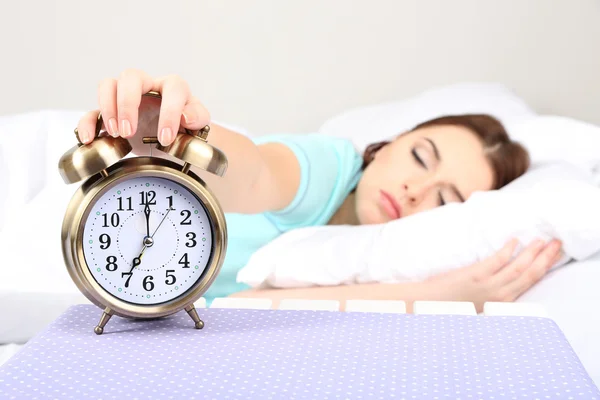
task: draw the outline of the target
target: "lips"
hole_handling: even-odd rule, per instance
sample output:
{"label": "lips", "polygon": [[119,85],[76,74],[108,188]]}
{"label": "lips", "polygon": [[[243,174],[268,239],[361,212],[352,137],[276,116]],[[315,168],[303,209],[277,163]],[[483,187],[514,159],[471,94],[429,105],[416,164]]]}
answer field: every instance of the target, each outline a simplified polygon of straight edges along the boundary
{"label": "lips", "polygon": [[400,218],[402,214],[400,205],[399,204],[392,195],[387,192],[383,190],[380,190],[380,199],[379,203],[381,207],[388,216],[392,219],[396,219]]}

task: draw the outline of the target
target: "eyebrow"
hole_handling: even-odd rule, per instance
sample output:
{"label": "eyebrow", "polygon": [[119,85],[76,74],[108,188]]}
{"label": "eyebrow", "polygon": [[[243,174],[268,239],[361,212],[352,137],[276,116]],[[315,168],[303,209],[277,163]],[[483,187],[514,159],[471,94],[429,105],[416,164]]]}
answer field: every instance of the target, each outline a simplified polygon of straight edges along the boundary
{"label": "eyebrow", "polygon": [[[429,138],[425,137],[424,139],[429,142],[432,147],[435,156],[438,161],[440,161],[441,157],[438,149],[434,141]],[[455,185],[451,185],[451,189],[455,192],[456,196],[460,199],[461,202],[465,202],[465,198],[464,197],[460,192]]]}

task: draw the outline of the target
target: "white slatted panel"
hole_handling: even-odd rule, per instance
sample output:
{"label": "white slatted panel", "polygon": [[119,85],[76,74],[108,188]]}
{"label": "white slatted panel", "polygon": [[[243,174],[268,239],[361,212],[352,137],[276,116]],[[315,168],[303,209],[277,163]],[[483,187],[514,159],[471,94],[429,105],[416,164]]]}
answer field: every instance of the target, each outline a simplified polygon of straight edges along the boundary
{"label": "white slatted panel", "polygon": [[380,300],[348,300],[346,303],[346,308],[345,308],[347,312],[368,312],[391,313],[403,314],[406,313],[406,304],[404,301]]}
{"label": "white slatted panel", "polygon": [[246,309],[270,309],[272,305],[272,300],[264,298],[215,298],[211,304],[210,308],[223,308]]}
{"label": "white slatted panel", "polygon": [[9,344],[5,345],[1,345],[0,348],[0,366],[6,362],[23,347],[23,345],[15,344]]}
{"label": "white slatted panel", "polygon": [[499,302],[488,302],[484,304],[483,314],[487,316],[526,316],[549,317],[547,310],[541,304],[531,303],[521,303]]}
{"label": "white slatted panel", "polygon": [[455,302],[433,301],[416,301],[413,306],[413,310],[414,314],[436,314],[459,315],[477,315],[476,309],[474,304],[470,302]]}
{"label": "white slatted panel", "polygon": [[329,300],[319,300],[297,299],[283,299],[280,303],[278,308],[282,310],[304,310],[327,311],[339,311],[340,307],[339,301]]}
{"label": "white slatted panel", "polygon": [[199,299],[194,303],[195,308],[206,308],[206,299],[203,297]]}

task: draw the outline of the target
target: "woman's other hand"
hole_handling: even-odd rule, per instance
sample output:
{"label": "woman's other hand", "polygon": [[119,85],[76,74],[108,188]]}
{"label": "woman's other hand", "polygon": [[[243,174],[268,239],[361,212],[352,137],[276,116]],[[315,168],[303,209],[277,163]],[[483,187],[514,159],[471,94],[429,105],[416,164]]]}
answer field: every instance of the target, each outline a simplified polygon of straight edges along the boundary
{"label": "woman's other hand", "polygon": [[[111,78],[102,80],[98,86],[98,99],[99,109],[91,111],[84,115],[78,123],[78,130],[81,141],[86,144],[93,140],[98,115],[101,111],[103,122],[103,127],[111,136],[116,137],[120,136],[129,139],[133,147],[134,153],[139,154],[145,151],[148,146],[144,146],[142,142],[142,136],[156,136],[162,145],[168,145],[172,143],[181,126],[194,130],[199,129],[209,124],[211,116],[198,99],[192,96],[187,82],[177,75],[154,78],[142,71],[133,69],[129,69],[122,72],[117,79]],[[161,92],[161,99],[143,95],[151,91]]]}
{"label": "woman's other hand", "polygon": [[478,312],[482,311],[485,302],[513,302],[540,280],[556,262],[560,259],[562,243],[556,239],[546,243],[541,240],[536,240],[529,245],[514,258],[512,256],[517,245],[518,240],[511,240],[497,253],[482,261],[469,266],[450,271],[430,278],[428,282],[434,285],[441,300],[462,301],[474,302]]}

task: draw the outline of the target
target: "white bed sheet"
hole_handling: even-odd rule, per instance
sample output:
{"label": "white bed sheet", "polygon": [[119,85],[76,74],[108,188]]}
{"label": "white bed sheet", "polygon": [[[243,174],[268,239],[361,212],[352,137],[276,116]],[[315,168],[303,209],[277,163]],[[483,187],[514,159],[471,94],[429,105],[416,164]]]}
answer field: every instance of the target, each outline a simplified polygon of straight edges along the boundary
{"label": "white bed sheet", "polygon": [[0,367],[16,354],[24,345],[18,344],[8,344],[4,345],[0,345]]}
{"label": "white bed sheet", "polygon": [[589,374],[599,388],[600,386],[600,291],[600,253],[586,260],[568,264],[550,273],[539,283],[522,296],[517,302],[531,302],[543,305],[552,319],[558,324]]}

